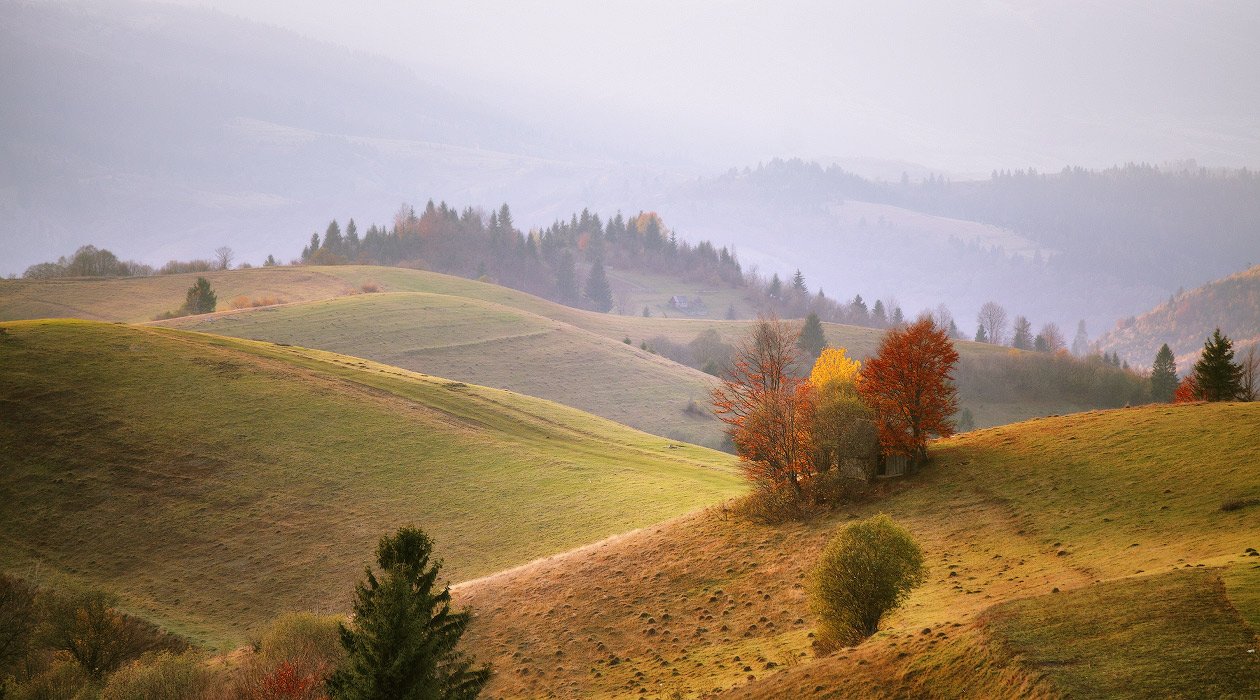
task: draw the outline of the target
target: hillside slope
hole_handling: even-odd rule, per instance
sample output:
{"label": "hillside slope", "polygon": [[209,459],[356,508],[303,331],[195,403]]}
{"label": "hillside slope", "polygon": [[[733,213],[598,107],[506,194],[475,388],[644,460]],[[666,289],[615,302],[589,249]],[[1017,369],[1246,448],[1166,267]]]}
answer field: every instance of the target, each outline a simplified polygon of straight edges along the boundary
{"label": "hillside slope", "polygon": [[[456,596],[478,610],[470,649],[495,665],[492,696],[692,696],[737,688],[747,697],[1045,697],[1101,695],[1147,697],[1163,686],[1192,696],[1249,697],[1260,691],[1260,662],[1246,650],[1256,648],[1255,597],[1247,592],[1257,560],[1244,551],[1260,545],[1260,507],[1222,511],[1224,501],[1260,497],[1260,443],[1254,435],[1260,404],[1220,404],[1130,409],[1051,418],[985,430],[935,444],[936,462],[920,476],[892,485],[886,499],[806,523],[772,527],[741,523],[714,509],[460,586]],[[810,653],[813,626],[802,583],[828,537],[851,518],[886,512],[911,530],[928,557],[929,579],[870,641],[821,659]]]}
{"label": "hillside slope", "polygon": [[324,352],[177,331],[76,321],[39,321],[0,324],[0,556],[0,567],[55,585],[81,583],[118,592],[128,608],[205,642],[240,642],[263,621],[286,609],[343,610],[378,537],[402,524],[418,524],[434,535],[453,581],[470,578],[683,513],[743,491],[744,487],[728,455],[660,439],[566,407],[509,392],[468,385]]}
{"label": "hillside slope", "polygon": [[1180,294],[1129,322],[1124,322],[1098,339],[1102,350],[1119,353],[1121,357],[1138,366],[1150,366],[1162,343],[1167,343],[1174,354],[1180,371],[1184,374],[1197,359],[1207,339],[1217,327],[1233,340],[1237,349],[1260,342],[1260,264],[1241,272]]}
{"label": "hillside slope", "polygon": [[[418,292],[453,297],[480,316],[487,312],[483,301],[501,307],[494,314],[523,313],[521,329],[536,328],[540,317],[561,324],[551,336],[567,340],[556,349],[579,347],[585,350],[563,363],[564,354],[543,353],[544,363],[529,365],[526,374],[504,374],[503,368],[520,366],[514,342],[488,342],[477,346],[477,357],[434,358],[431,350],[406,360],[390,347],[415,347],[415,332],[457,346],[481,337],[470,324],[448,313],[427,315],[413,308],[404,324],[398,312],[379,309],[383,301],[361,302],[299,310],[258,309],[171,321],[171,325],[219,333],[301,344],[394,362],[429,373],[459,375],[464,381],[506,388],[535,386],[540,397],[567,402],[577,395],[575,406],[660,434],[714,445],[721,441],[717,423],[681,411],[693,399],[703,403],[703,391],[696,392],[697,382],[711,381],[671,362],[668,372],[657,359],[624,347],[617,351],[595,341],[590,334],[619,342],[629,338],[633,346],[663,340],[684,346],[704,332],[713,331],[727,344],[745,338],[753,322],[602,314],[568,307],[501,286],[433,272],[378,266],[335,266],[331,267],[282,267],[207,273],[225,310],[233,297],[276,298],[289,302],[310,301],[353,295],[365,287],[391,292]],[[1081,386],[1068,386],[1060,360],[1044,355],[966,341],[956,342],[961,359],[958,383],[962,405],[971,411],[977,426],[997,425],[1036,417],[1141,402],[1131,397],[1101,399],[1098,389],[1119,376],[1108,368],[1090,367]],[[110,280],[0,281],[0,319],[36,318],[49,315],[140,322],[178,306],[196,274]],[[824,324],[828,341],[861,358],[876,351],[882,330],[838,324]],[[623,397],[611,396],[611,376],[631,377],[636,388]],[[632,361],[606,375],[592,369],[613,358]],[[361,329],[379,314],[399,337],[392,338],[380,328]],[[364,318],[339,317],[332,311],[366,308]],[[583,352],[600,359],[593,365],[583,364]],[[544,350],[536,336],[534,349]]]}
{"label": "hillside slope", "polygon": [[506,389],[562,403],[650,433],[715,448],[724,444],[723,424],[690,405],[705,406],[715,378],[627,344],[528,311],[463,296],[415,292],[360,295],[254,311],[174,320],[163,325],[231,336],[260,339],[334,351],[447,378]]}

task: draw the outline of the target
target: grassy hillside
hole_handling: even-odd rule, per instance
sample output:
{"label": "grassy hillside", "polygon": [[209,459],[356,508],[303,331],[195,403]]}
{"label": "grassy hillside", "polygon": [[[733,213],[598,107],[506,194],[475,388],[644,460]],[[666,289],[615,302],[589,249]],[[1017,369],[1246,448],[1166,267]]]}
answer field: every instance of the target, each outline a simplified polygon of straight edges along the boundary
{"label": "grassy hillside", "polygon": [[286,302],[297,302],[349,294],[355,291],[342,279],[315,268],[274,267],[133,278],[80,278],[45,280],[0,280],[0,321],[46,318],[77,318],[90,320],[136,322],[149,321],[161,313],[177,309],[183,304],[187,290],[200,275],[206,277],[216,292],[220,310],[231,309],[230,301],[239,295],[259,300],[267,297]]}
{"label": "grassy hillside", "polygon": [[1161,305],[1110,331],[1098,340],[1103,350],[1114,352],[1138,366],[1150,366],[1162,343],[1167,343],[1175,355],[1179,370],[1184,374],[1198,358],[1206,339],[1218,327],[1233,340],[1237,349],[1260,342],[1260,265],[1178,295]]}
{"label": "grassy hillside", "polygon": [[[217,333],[307,345],[390,362],[475,383],[518,390],[566,403],[652,432],[709,445],[721,444],[717,422],[681,412],[692,398],[703,399],[707,378],[671,363],[643,362],[645,354],[596,342],[595,335],[618,343],[629,337],[633,346],[661,339],[684,346],[705,331],[714,330],[728,344],[744,337],[754,322],[595,313],[571,308],[501,286],[430,272],[374,266],[336,266],[332,267],[285,267],[211,273],[223,310],[236,295],[258,300],[269,296],[295,302],[352,296],[366,286],[388,292],[415,292],[453,297],[460,303],[441,305],[431,298],[406,312],[398,308],[402,302],[362,301],[297,310],[260,309],[246,312],[176,321],[172,324]],[[105,320],[144,321],[179,305],[195,274],[120,280],[0,281],[0,319],[29,318],[52,314]],[[1046,381],[1017,386],[1008,374],[1011,354],[1033,370],[1054,363],[1050,357],[961,340],[957,343],[963,366],[959,388],[962,401],[982,427],[1124,403],[1127,399],[1102,404],[1086,391],[1057,391],[1063,377],[1042,371]],[[824,323],[828,341],[861,358],[876,351],[882,330]],[[625,377],[629,391],[625,397],[611,396],[609,377]],[[498,328],[488,339],[470,320],[490,317]],[[350,309],[365,313],[361,319],[333,317]],[[451,347],[444,353],[432,345],[434,338]],[[540,323],[551,322],[547,335],[539,335]],[[470,319],[457,318],[456,308],[471,313]],[[524,365],[525,357],[546,361]],[[460,357],[473,347],[477,357]],[[409,358],[397,349],[416,350]],[[381,329],[390,328],[398,337],[391,337]],[[523,366],[528,372],[508,371]]]}
{"label": "grassy hillside", "polygon": [[181,328],[331,350],[452,379],[502,388],[552,400],[658,435],[712,447],[723,445],[723,425],[706,413],[687,409],[693,403],[707,405],[713,377],[618,341],[524,310],[464,296],[418,292],[396,292],[354,296],[241,313],[179,319],[167,324]]}
{"label": "grassy hillside", "polygon": [[[458,597],[478,609],[470,648],[496,666],[492,695],[685,696],[737,688],[746,697],[1078,697],[1148,697],[1162,686],[1187,696],[1252,697],[1260,690],[1260,661],[1246,650],[1256,648],[1256,560],[1245,549],[1260,546],[1260,506],[1223,512],[1225,501],[1260,497],[1260,443],[1254,438],[1260,404],[1219,404],[1115,410],[1032,421],[973,433],[936,444],[937,461],[922,475],[893,485],[887,499],[803,524],[769,527],[735,522],[717,508],[459,587]],[[803,581],[827,538],[847,520],[885,511],[910,529],[926,551],[930,578],[875,638],[821,659],[813,657]]]}
{"label": "grassy hillside", "polygon": [[379,536],[403,524],[418,524],[435,536],[453,581],[474,577],[689,511],[744,489],[727,455],[654,437],[554,403],[437,378],[325,352],[162,329],[73,321],[38,321],[0,324],[0,522],[0,567],[54,585],[79,582],[120,593],[128,608],[205,642],[240,642],[263,621],[285,609],[343,610]]}

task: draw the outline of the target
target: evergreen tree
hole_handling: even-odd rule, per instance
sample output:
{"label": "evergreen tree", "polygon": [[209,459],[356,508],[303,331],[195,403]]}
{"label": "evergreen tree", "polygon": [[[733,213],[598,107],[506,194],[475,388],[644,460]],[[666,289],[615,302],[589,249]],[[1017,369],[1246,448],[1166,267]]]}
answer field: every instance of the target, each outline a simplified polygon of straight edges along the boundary
{"label": "evergreen tree", "polygon": [[1034,349],[1038,352],[1050,352],[1050,347],[1049,342],[1043,334],[1037,334],[1034,340]]}
{"label": "evergreen tree", "polygon": [[343,251],[343,241],[341,231],[337,221],[333,219],[328,226],[324,237],[323,248],[334,254],[341,254]]}
{"label": "evergreen tree", "polygon": [[733,304],[730,304],[726,313],[726,320],[737,320],[737,313]]}
{"label": "evergreen tree", "polygon": [[904,324],[904,315],[900,306],[895,306],[890,319],[890,324],[895,327],[898,327]]}
{"label": "evergreen tree", "polygon": [[817,358],[826,346],[826,341],[819,317],[816,313],[810,312],[805,321],[797,341],[797,346],[811,358]]}
{"label": "evergreen tree", "polygon": [[792,287],[794,291],[803,295],[807,293],[807,288],[804,277],[801,271],[797,269],[794,274],[792,282]]}
{"label": "evergreen tree", "polygon": [[978,328],[976,334],[974,338],[975,342],[982,343],[988,343],[988,337],[984,327],[982,323]]}
{"label": "evergreen tree", "polygon": [[565,250],[560,259],[556,274],[556,285],[558,298],[563,302],[568,303],[575,301],[578,297],[578,292],[574,257],[570,251]]}
{"label": "evergreen tree", "polygon": [[185,303],[183,309],[186,314],[202,314],[214,312],[217,304],[217,296],[206,278],[198,277],[195,283],[187,290]]}
{"label": "evergreen tree", "polygon": [[774,273],[768,287],[767,294],[771,299],[777,299],[781,296],[782,288],[782,283],[777,273]]}
{"label": "evergreen tree", "polygon": [[272,254],[269,254],[263,264],[265,268],[266,267],[277,266],[278,263]]}
{"label": "evergreen tree", "polygon": [[1217,328],[1205,344],[1200,358],[1193,368],[1193,376],[1203,399],[1207,401],[1224,401],[1235,400],[1242,391],[1242,368],[1233,362],[1234,353],[1230,339]]}
{"label": "evergreen tree", "polygon": [[857,294],[850,305],[850,312],[855,323],[859,325],[866,325],[870,321],[868,309],[860,294]]}
{"label": "evergreen tree", "polygon": [[1083,357],[1089,352],[1088,337],[1086,329],[1086,325],[1084,320],[1079,320],[1078,327],[1072,345],[1072,353],[1079,357]]}
{"label": "evergreen tree", "polygon": [[345,232],[345,242],[348,255],[352,255],[357,252],[361,242],[358,234],[357,225],[352,217],[348,222]]}
{"label": "evergreen tree", "polygon": [[503,230],[509,232],[513,231],[514,224],[508,203],[504,203],[500,208],[498,212],[498,218],[497,222],[499,227]]}
{"label": "evergreen tree", "polygon": [[948,331],[950,338],[961,338],[962,336],[961,332],[953,319],[951,319],[949,325]]}
{"label": "evergreen tree", "polygon": [[1022,350],[1031,350],[1033,347],[1033,337],[1031,324],[1025,316],[1017,316],[1014,323],[1014,332],[1012,340],[1012,347]]}
{"label": "evergreen tree", "polygon": [[589,272],[584,291],[585,297],[592,305],[595,310],[602,312],[606,312],[611,309],[613,304],[611,288],[601,261],[596,259]]}
{"label": "evergreen tree", "polygon": [[330,697],[339,700],[382,700],[389,698],[416,700],[459,700],[476,698],[490,677],[488,668],[472,669],[473,662],[455,649],[471,619],[469,611],[451,612],[449,586],[436,591],[440,562],[431,562],[432,542],[420,529],[402,528],[392,537],[383,537],[377,547],[377,561],[381,570],[379,578],[369,567],[365,582],[356,585],[352,626],[340,625],[341,643],[349,654],[341,667],[326,682]]}
{"label": "evergreen tree", "polygon": [[888,323],[887,312],[882,300],[877,300],[872,308],[872,322],[877,327],[885,327]]}

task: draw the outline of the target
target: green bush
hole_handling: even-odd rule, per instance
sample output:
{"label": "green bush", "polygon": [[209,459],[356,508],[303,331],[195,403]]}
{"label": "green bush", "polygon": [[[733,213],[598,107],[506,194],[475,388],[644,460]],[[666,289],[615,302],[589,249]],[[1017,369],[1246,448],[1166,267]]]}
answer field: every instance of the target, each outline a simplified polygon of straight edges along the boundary
{"label": "green bush", "polygon": [[825,653],[839,646],[855,643],[875,633],[883,617],[902,603],[912,589],[922,583],[926,573],[921,549],[906,530],[895,524],[889,516],[881,514],[847,527],[829,542],[814,573],[810,587],[811,607],[819,619],[818,650]]}
{"label": "green bush", "polygon": [[110,676],[100,695],[100,700],[197,700],[207,695],[216,684],[215,674],[197,653],[172,654],[168,651],[155,654],[149,654],[123,667]]}
{"label": "green bush", "polygon": [[5,700],[64,700],[90,700],[97,697],[99,686],[94,680],[77,662],[65,655],[58,655],[46,668],[25,682],[16,685]]}
{"label": "green bush", "polygon": [[319,615],[305,612],[284,614],[275,619],[263,634],[260,643],[260,656],[268,662],[289,661],[298,665],[322,666],[328,668],[335,666],[345,658],[346,653],[341,644],[339,628],[343,618],[335,615]]}

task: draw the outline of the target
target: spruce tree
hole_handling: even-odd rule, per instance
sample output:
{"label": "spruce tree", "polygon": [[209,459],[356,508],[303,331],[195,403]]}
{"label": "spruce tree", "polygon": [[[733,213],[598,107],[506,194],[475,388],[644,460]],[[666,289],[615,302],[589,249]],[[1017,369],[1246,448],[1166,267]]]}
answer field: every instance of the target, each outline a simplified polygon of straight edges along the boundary
{"label": "spruce tree", "polygon": [[600,312],[606,312],[611,309],[613,304],[611,288],[601,261],[597,259],[592,266],[587,279],[584,293],[586,298],[592,305],[594,309]]}
{"label": "spruce tree", "polygon": [[877,300],[872,308],[872,321],[875,326],[880,328],[885,327],[888,323],[887,312],[883,303],[882,300]]}
{"label": "spruce tree", "polygon": [[577,299],[578,293],[575,264],[572,253],[567,250],[562,255],[556,272],[557,278],[556,282],[557,292],[560,301],[568,303]]}
{"label": "spruce tree", "polygon": [[196,281],[187,291],[183,311],[188,314],[202,314],[214,312],[217,304],[217,296],[206,278],[198,277]]}
{"label": "spruce tree", "polygon": [[985,343],[989,342],[985,329],[983,325],[979,325],[974,339],[978,343]]}
{"label": "spruce tree", "polygon": [[794,274],[792,282],[792,286],[793,290],[803,295],[807,293],[807,288],[804,277],[801,271],[797,269]]}
{"label": "spruce tree", "polygon": [[459,700],[476,698],[490,677],[488,668],[472,669],[473,662],[455,649],[471,618],[469,611],[451,612],[449,587],[436,590],[441,562],[431,562],[432,542],[420,529],[402,528],[393,536],[382,537],[377,549],[379,576],[367,568],[365,581],[356,585],[353,623],[340,627],[341,643],[349,655],[326,682],[330,697],[339,700]]}
{"label": "spruce tree", "polygon": [[1025,316],[1017,316],[1014,325],[1014,332],[1012,340],[1012,347],[1022,350],[1032,350],[1034,341],[1031,324]]}
{"label": "spruce tree", "polygon": [[816,313],[810,312],[805,321],[797,341],[797,346],[811,358],[817,358],[825,347],[826,341],[819,317]]}
{"label": "spruce tree", "polygon": [[1218,327],[1205,344],[1200,358],[1193,368],[1193,375],[1205,401],[1226,401],[1235,400],[1242,391],[1242,368],[1233,362],[1234,353],[1230,339],[1222,334]]}

